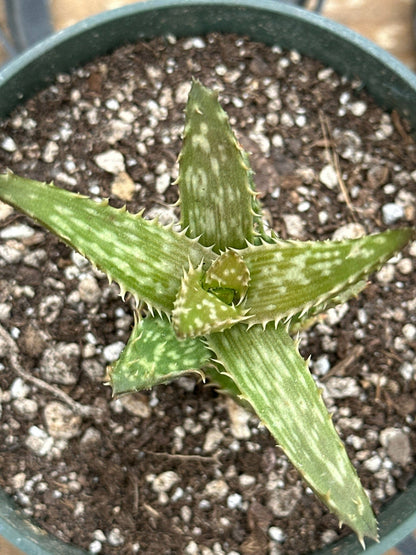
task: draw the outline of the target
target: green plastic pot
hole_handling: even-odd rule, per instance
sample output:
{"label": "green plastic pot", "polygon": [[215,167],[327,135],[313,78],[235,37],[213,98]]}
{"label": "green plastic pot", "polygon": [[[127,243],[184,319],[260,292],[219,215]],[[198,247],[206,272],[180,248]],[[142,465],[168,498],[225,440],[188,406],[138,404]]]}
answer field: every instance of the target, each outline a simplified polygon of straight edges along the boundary
{"label": "green plastic pot", "polygon": [[[410,120],[412,128],[416,130],[416,76],[393,57],[362,37],[338,24],[310,12],[271,0],[154,0],[130,5],[92,17],[54,35],[39,43],[0,70],[0,118],[8,116],[13,108],[53,81],[56,75],[81,65],[97,56],[105,54],[126,43],[172,33],[176,37],[202,35],[209,32],[227,32],[241,34],[270,45],[277,44],[317,59],[344,75],[360,78],[367,90],[383,108],[396,110]],[[80,555],[87,552],[63,543],[43,531],[23,516],[21,512],[4,493],[0,491],[0,534],[28,555]],[[398,495],[384,507],[379,516],[381,543],[369,542],[368,555],[381,555],[416,529],[416,478],[406,491]],[[352,535],[315,555],[356,555],[362,549]]]}

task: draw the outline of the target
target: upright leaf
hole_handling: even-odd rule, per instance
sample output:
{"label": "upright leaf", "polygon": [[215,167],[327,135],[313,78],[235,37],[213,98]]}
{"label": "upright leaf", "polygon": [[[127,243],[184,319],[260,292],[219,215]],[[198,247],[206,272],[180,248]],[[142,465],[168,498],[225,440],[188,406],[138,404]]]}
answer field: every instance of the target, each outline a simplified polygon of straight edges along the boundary
{"label": "upright leaf", "polygon": [[246,240],[252,241],[254,236],[253,221],[253,199],[254,193],[251,188],[251,171],[248,165],[248,160],[237,141],[229,124],[227,115],[221,107],[217,99],[218,94],[203,87],[198,81],[194,81],[190,93],[186,109],[186,120],[182,148],[179,158],[179,176],[177,181],[180,192],[181,220],[182,226],[190,237],[200,237],[201,244],[214,247],[215,252],[219,252],[229,247],[242,248],[246,245]]}

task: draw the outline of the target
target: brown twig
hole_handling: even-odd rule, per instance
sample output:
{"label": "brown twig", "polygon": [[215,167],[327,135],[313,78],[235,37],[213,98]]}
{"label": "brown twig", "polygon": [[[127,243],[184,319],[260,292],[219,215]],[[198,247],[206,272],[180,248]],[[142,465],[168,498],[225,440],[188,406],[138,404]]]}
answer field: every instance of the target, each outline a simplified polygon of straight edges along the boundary
{"label": "brown twig", "polygon": [[342,376],[345,375],[346,369],[357,359],[363,354],[364,348],[362,345],[356,345],[347,356],[332,367],[330,371],[321,378],[323,382],[331,376],[336,375]]}
{"label": "brown twig", "polygon": [[216,455],[212,456],[191,455],[173,454],[162,452],[143,451],[144,453],[149,455],[156,456],[172,460],[187,461],[191,461],[216,464],[220,463]]}
{"label": "brown twig", "polygon": [[12,337],[8,334],[4,328],[0,324],[0,337],[4,340],[8,347],[8,356],[10,364],[15,373],[25,381],[34,385],[40,389],[47,391],[70,407],[73,412],[83,417],[90,417],[99,418],[103,412],[98,408],[84,405],[76,401],[63,391],[57,387],[42,380],[30,374],[23,369],[19,361],[18,348]]}
{"label": "brown twig", "polygon": [[351,201],[348,190],[343,180],[339,162],[339,157],[334,146],[334,141],[327,117],[320,111],[319,116],[324,140],[324,144],[327,155],[336,173],[339,187],[344,198],[346,204],[351,214],[352,219],[357,223],[356,211]]}
{"label": "brown twig", "polygon": [[133,501],[132,506],[133,504],[132,510],[132,514],[135,515],[138,513],[139,507],[139,495],[138,480],[136,476],[131,474],[130,478],[132,485],[133,497]]}
{"label": "brown twig", "polygon": [[[375,401],[380,403],[381,399],[382,383],[380,374],[378,374],[377,377],[376,389],[375,394]],[[388,402],[388,399],[387,400]]]}
{"label": "brown twig", "polygon": [[393,124],[395,128],[400,135],[402,139],[406,145],[411,144],[414,142],[412,138],[406,131],[401,120],[399,113],[395,110],[393,110],[392,115],[391,114]]}

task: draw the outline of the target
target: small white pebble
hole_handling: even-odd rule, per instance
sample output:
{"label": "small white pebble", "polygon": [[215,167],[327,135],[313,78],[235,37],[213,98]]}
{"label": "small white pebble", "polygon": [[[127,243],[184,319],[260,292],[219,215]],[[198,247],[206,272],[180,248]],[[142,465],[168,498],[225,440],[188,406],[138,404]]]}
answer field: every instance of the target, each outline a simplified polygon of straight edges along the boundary
{"label": "small white pebble", "polygon": [[16,489],[20,489],[24,487],[26,482],[26,474],[22,472],[16,474],[11,478],[11,482],[14,488]]}
{"label": "small white pebble", "polygon": [[329,361],[327,357],[325,356],[321,356],[321,357],[314,361],[313,366],[314,370],[317,374],[321,376],[326,374],[329,370],[331,366]]}
{"label": "small white pebble", "polygon": [[368,321],[368,316],[366,311],[365,310],[365,309],[360,308],[357,313],[359,323],[363,325],[366,325]]}
{"label": "small white pebble", "polygon": [[95,156],[94,159],[95,162],[98,167],[106,171],[115,175],[126,171],[125,163],[123,154],[116,150],[109,150]]}
{"label": "small white pebble", "polygon": [[354,115],[358,117],[362,116],[366,111],[367,109],[367,105],[365,102],[361,101],[357,101],[353,103],[352,103],[350,107],[350,109],[353,114]]}
{"label": "small white pebble", "polygon": [[37,414],[38,410],[38,403],[34,399],[18,398],[20,399],[15,399],[12,405],[15,412],[19,415],[26,420],[30,420],[34,419]]}
{"label": "small white pebble", "polygon": [[394,462],[403,466],[409,463],[412,457],[409,437],[405,432],[400,429],[390,427],[380,431],[380,443],[386,448],[389,458]]}
{"label": "small white pebble", "polygon": [[108,362],[112,362],[116,361],[119,357],[123,348],[124,348],[124,343],[120,341],[111,344],[107,346],[103,349],[103,355],[107,363]]}
{"label": "small white pebble", "polygon": [[59,148],[58,144],[54,141],[49,141],[46,145],[42,154],[42,160],[47,163],[52,163],[56,158],[59,152]]}
{"label": "small white pebble", "polygon": [[217,479],[207,483],[204,492],[210,497],[217,499],[222,499],[227,495],[229,488],[228,484],[222,479]]}
{"label": "small white pebble", "polygon": [[323,532],[321,538],[323,543],[325,544],[329,544],[335,541],[338,537],[337,532],[334,530],[325,530],[327,531]]}
{"label": "small white pebble", "polygon": [[17,146],[15,142],[11,137],[7,136],[6,136],[1,143],[1,148],[6,151],[11,153],[16,151],[17,150]]}
{"label": "small white pebble", "polygon": [[173,471],[165,471],[154,478],[152,485],[152,488],[156,493],[167,492],[176,484],[180,481],[179,475]]}
{"label": "small white pebble", "polygon": [[50,401],[45,407],[43,413],[46,427],[50,436],[56,439],[70,439],[77,436],[79,434],[82,421],[81,417],[73,413],[71,409],[63,403],[56,401]]}
{"label": "small white pebble", "polygon": [[375,455],[364,461],[363,466],[368,470],[371,472],[375,473],[376,472],[380,469],[382,461],[379,455]]}
{"label": "small white pebble", "polygon": [[176,88],[175,97],[175,102],[181,104],[185,104],[187,101],[188,96],[190,89],[190,84],[186,81],[180,84],[179,84],[177,90]]}
{"label": "small white pebble", "polygon": [[405,216],[404,207],[394,203],[388,203],[382,206],[382,216],[383,222],[387,225],[393,224]]}
{"label": "small white pebble", "polygon": [[311,205],[309,201],[303,201],[299,203],[297,207],[297,210],[302,213],[306,212],[310,209]]}
{"label": "small white pebble", "polygon": [[244,102],[241,98],[237,97],[233,97],[232,102],[233,105],[237,108],[243,108],[244,104]]}
{"label": "small white pebble", "polygon": [[325,185],[327,188],[332,190],[336,188],[338,184],[338,177],[336,172],[332,164],[326,164],[322,169],[319,175],[319,179],[321,183]]}
{"label": "small white pebble", "polygon": [[192,511],[189,506],[183,505],[180,510],[180,514],[182,519],[185,523],[189,523],[192,517]]}
{"label": "small white pebble", "polygon": [[208,431],[205,437],[205,440],[203,446],[203,452],[213,452],[219,445],[223,439],[223,434],[221,431],[214,428],[209,430]]}
{"label": "small white pebble", "polygon": [[404,336],[408,341],[412,341],[416,339],[416,326],[410,323],[403,325],[402,332]]}
{"label": "small white pebble", "polygon": [[94,540],[94,541],[90,543],[89,548],[88,548],[90,553],[95,554],[100,553],[102,549],[102,545],[100,541],[96,540]]}
{"label": "small white pebble", "polygon": [[120,106],[118,101],[116,99],[112,98],[111,98],[107,100],[105,104],[108,109],[114,111],[118,110]]}
{"label": "small white pebble", "polygon": [[13,212],[13,208],[10,206],[0,201],[0,221],[3,221],[7,219]]}
{"label": "small white pebble", "polygon": [[121,546],[124,542],[124,538],[121,533],[121,531],[117,528],[113,528],[109,533],[107,537],[107,540],[110,545],[116,547]]}
{"label": "small white pebble", "polygon": [[48,435],[45,430],[42,429],[37,426],[31,426],[29,429],[29,435],[33,437],[44,439],[48,438]]}
{"label": "small white pebble", "polygon": [[333,69],[331,68],[326,68],[319,70],[319,71],[317,75],[318,80],[319,80],[323,81],[328,79],[333,73]]}
{"label": "small white pebble", "polygon": [[190,541],[186,546],[184,550],[184,554],[187,555],[198,555],[199,553],[199,549],[197,543],[194,541]]}
{"label": "small white pebble", "polygon": [[415,373],[415,369],[412,365],[412,364],[408,362],[405,362],[399,367],[399,371],[402,376],[406,381],[410,381]]}
{"label": "small white pebble", "polygon": [[275,100],[280,97],[279,96],[279,85],[276,81],[267,87],[265,91],[267,97],[271,100]]}
{"label": "small white pebble", "polygon": [[164,173],[156,178],[156,181],[155,186],[156,190],[159,194],[163,194],[168,188],[170,184],[170,176],[168,173]]}
{"label": "small white pebble", "polygon": [[205,43],[203,39],[199,37],[192,37],[194,38],[190,38],[184,42],[183,47],[184,50],[190,50],[193,48],[201,49],[205,47]]}
{"label": "small white pebble", "polygon": [[329,216],[327,212],[325,211],[320,211],[318,214],[318,218],[321,225],[323,225],[327,223],[329,218]]}
{"label": "small white pebble", "polygon": [[180,487],[177,487],[171,497],[172,502],[175,502],[182,498],[184,494],[184,490]]}
{"label": "small white pebble", "polygon": [[0,238],[5,240],[14,239],[24,239],[32,237],[35,233],[33,228],[25,224],[17,224],[6,227],[0,231]]}
{"label": "small white pebble", "polygon": [[351,377],[336,377],[334,376],[329,379],[326,384],[326,388],[331,396],[336,399],[340,399],[348,397],[358,397],[360,393],[360,389],[355,379]]}
{"label": "small white pebble", "polygon": [[94,304],[98,302],[101,296],[101,291],[94,276],[87,276],[80,280],[78,288],[79,295],[81,300],[89,304]]}
{"label": "small white pebble", "polygon": [[269,537],[274,541],[279,542],[283,542],[285,538],[285,535],[282,529],[278,527],[274,526],[273,526],[268,529],[268,531]]}
{"label": "small white pebble", "polygon": [[101,529],[97,529],[93,532],[92,536],[94,539],[100,542],[104,542],[106,541],[106,537],[104,533]]}
{"label": "small white pebble", "polygon": [[227,72],[228,71],[226,66],[223,64],[218,64],[215,68],[215,70],[216,74],[220,76],[224,76]]}
{"label": "small white pebble", "polygon": [[4,322],[9,319],[11,313],[12,307],[12,305],[7,303],[1,303],[0,301],[0,322]]}
{"label": "small white pebble", "polygon": [[239,493],[235,493],[230,495],[227,497],[227,507],[231,509],[235,509],[241,507],[242,503],[242,497]]}
{"label": "small white pebble", "polygon": [[333,233],[332,239],[334,240],[355,239],[361,237],[365,235],[365,229],[363,225],[355,222],[351,222],[340,227]]}
{"label": "small white pebble", "polygon": [[342,92],[340,96],[339,101],[341,105],[345,105],[349,102],[350,98],[350,93],[346,91],[344,92]]}
{"label": "small white pebble", "polygon": [[281,116],[281,124],[284,126],[289,127],[293,127],[294,125],[294,121],[292,115],[287,112],[283,112],[283,113]]}
{"label": "small white pebble", "polygon": [[306,116],[302,114],[303,115],[296,116],[295,121],[296,125],[301,128],[305,126],[307,122],[307,120]]}
{"label": "small white pebble", "polygon": [[298,215],[290,214],[283,214],[282,216],[288,235],[292,238],[298,239],[302,239],[304,235],[305,220]]}
{"label": "small white pebble", "polygon": [[397,268],[399,272],[405,275],[411,274],[413,270],[413,264],[411,259],[407,258],[402,258],[397,264]]}
{"label": "small white pebble", "polygon": [[10,394],[13,399],[20,399],[26,397],[30,391],[30,387],[24,382],[22,378],[18,377],[13,381],[11,386],[10,389]]}
{"label": "small white pebble", "polygon": [[392,282],[394,279],[395,272],[395,268],[394,265],[390,264],[385,264],[376,274],[377,281],[382,284],[385,285]]}
{"label": "small white pebble", "polygon": [[284,142],[283,137],[279,134],[274,134],[272,137],[272,145],[276,148],[281,148],[284,146]]}
{"label": "small white pebble", "polygon": [[253,476],[245,474],[241,474],[239,477],[239,481],[241,486],[245,488],[255,484],[256,482],[256,478]]}

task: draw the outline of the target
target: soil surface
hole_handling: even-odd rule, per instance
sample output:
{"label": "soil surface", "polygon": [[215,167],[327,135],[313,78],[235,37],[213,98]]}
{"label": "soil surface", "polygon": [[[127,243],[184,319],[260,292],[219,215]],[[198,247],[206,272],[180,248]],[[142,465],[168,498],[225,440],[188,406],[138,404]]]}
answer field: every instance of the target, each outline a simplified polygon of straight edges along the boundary
{"label": "soil surface", "polygon": [[[301,555],[347,534],[308,489],[257,419],[191,377],[145,392],[114,399],[102,382],[106,365],[116,359],[129,334],[133,320],[132,305],[119,299],[117,286],[109,284],[103,275],[48,233],[5,205],[0,205],[0,485],[46,530],[93,553],[167,555]],[[58,76],[56,83],[21,107],[0,128],[0,167],[38,180],[54,180],[57,185],[95,197],[108,197],[111,203],[167,221],[177,220],[176,158],[180,150],[185,104],[192,76],[220,90],[220,98],[244,147],[248,150],[268,222],[283,238],[320,239],[377,231],[416,222],[416,149],[406,122],[376,106],[357,82],[350,82],[313,60],[236,37],[212,35],[193,39],[161,39],[125,47],[67,75]],[[327,312],[325,318],[301,336],[301,353],[312,358],[311,369],[322,388],[336,425],[377,512],[385,501],[406,487],[416,467],[416,241],[378,272],[360,297]],[[42,381],[23,379],[25,373]]]}

